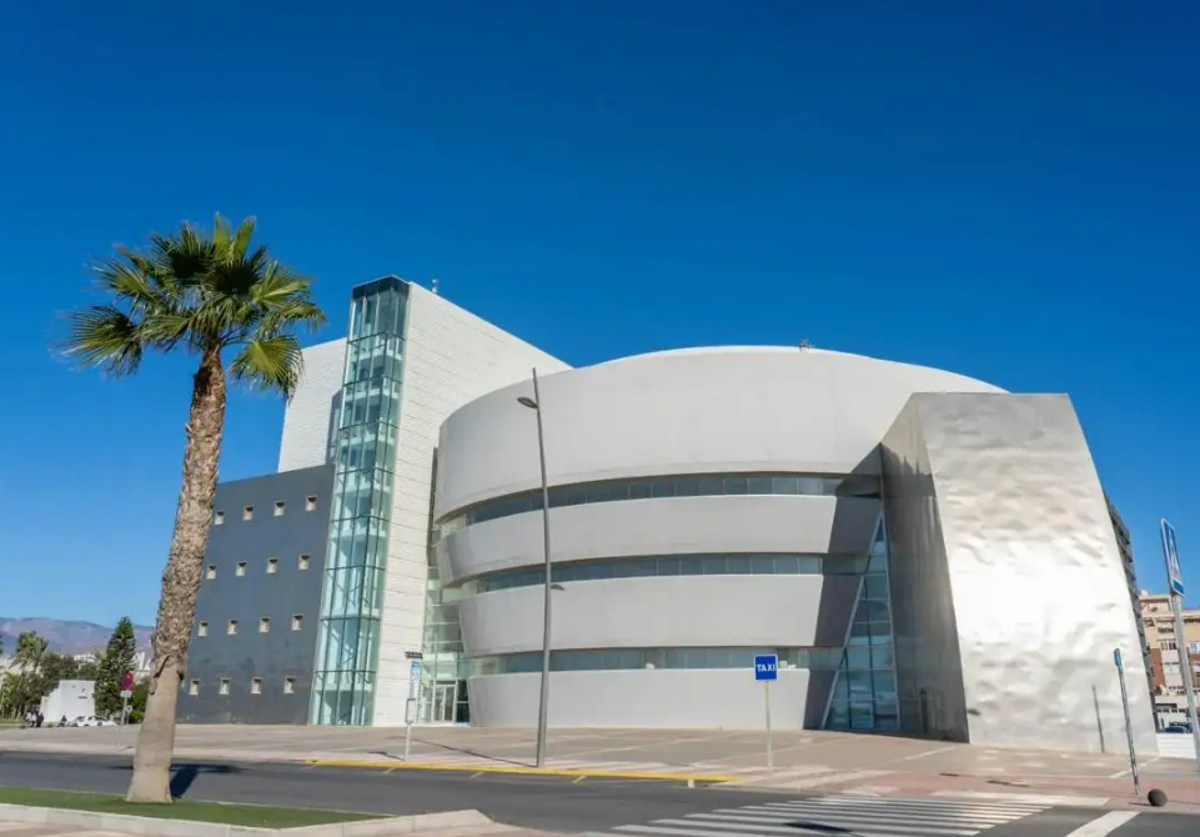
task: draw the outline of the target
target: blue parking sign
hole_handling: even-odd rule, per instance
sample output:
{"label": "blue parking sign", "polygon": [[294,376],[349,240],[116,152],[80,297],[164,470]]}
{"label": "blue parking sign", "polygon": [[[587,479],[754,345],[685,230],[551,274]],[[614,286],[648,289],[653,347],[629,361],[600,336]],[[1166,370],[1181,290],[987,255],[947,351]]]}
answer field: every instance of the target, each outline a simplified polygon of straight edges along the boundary
{"label": "blue parking sign", "polygon": [[777,655],[772,654],[768,655],[755,655],[755,681],[768,681],[777,680],[778,659]]}

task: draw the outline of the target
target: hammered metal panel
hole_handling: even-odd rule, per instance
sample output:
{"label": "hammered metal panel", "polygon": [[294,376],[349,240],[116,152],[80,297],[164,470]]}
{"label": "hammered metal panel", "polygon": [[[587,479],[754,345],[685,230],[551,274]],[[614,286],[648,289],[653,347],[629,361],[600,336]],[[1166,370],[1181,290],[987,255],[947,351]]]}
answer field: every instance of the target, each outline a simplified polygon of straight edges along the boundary
{"label": "hammered metal panel", "polygon": [[889,545],[889,566],[894,642],[901,729],[905,733],[964,742],[969,738],[961,661],[948,565],[931,470],[920,427],[918,408],[911,399],[887,434],[882,445],[885,507]]}
{"label": "hammered metal panel", "polygon": [[[924,535],[892,555],[896,564],[917,560],[933,583],[923,594],[915,585],[898,591],[906,596],[906,608],[931,608],[936,614],[913,621],[927,629],[944,627],[946,608],[944,581],[948,583],[960,660],[968,738],[974,744],[1047,748],[1074,751],[1125,751],[1124,720],[1113,650],[1124,650],[1135,740],[1141,753],[1157,752],[1135,620],[1105,498],[1083,432],[1068,397],[1062,395],[914,394],[889,436],[896,459],[916,463],[905,489],[887,502],[913,526],[924,525]],[[932,551],[914,556],[914,545],[923,543]]]}

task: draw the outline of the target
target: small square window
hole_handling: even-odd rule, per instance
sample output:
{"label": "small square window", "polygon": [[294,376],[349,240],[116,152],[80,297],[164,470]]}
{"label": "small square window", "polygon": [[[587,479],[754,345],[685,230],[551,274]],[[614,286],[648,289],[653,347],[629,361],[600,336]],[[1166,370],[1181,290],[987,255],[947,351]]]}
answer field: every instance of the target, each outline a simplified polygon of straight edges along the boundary
{"label": "small square window", "polygon": [[245,575],[246,571],[247,563],[244,561],[237,563],[235,574],[236,576],[241,577]]}
{"label": "small square window", "polygon": [[190,681],[189,686],[188,692],[190,696],[198,696],[200,681],[195,679],[194,679]]}
{"label": "small square window", "polygon": [[259,633],[264,634],[269,633],[270,627],[270,618],[265,616],[260,618],[259,627]]}
{"label": "small square window", "polygon": [[306,554],[301,554],[299,557],[299,561],[298,563],[300,571],[304,571],[309,569],[310,561],[310,555]]}
{"label": "small square window", "polygon": [[221,695],[229,695],[229,690],[230,680],[227,678],[220,678],[219,693]]}
{"label": "small square window", "polygon": [[238,632],[238,620],[229,620],[227,624],[227,635],[236,635]]}
{"label": "small square window", "polygon": [[208,621],[200,621],[198,624],[197,636],[202,637],[206,637],[208,633]]}
{"label": "small square window", "polygon": [[262,678],[254,677],[256,678],[252,678],[251,685],[251,694],[260,694],[262,685]]}
{"label": "small square window", "polygon": [[253,519],[254,507],[252,506],[247,506],[243,508],[242,519],[245,521],[249,521]]}
{"label": "small square window", "polygon": [[303,619],[303,614],[296,614],[292,616],[291,629],[293,631],[299,631],[302,629]]}
{"label": "small square window", "polygon": [[219,526],[224,524],[224,511],[215,511],[214,514],[213,525]]}
{"label": "small square window", "polygon": [[305,504],[305,511],[310,512],[315,511],[317,506],[317,495],[310,495],[306,497]]}
{"label": "small square window", "polygon": [[267,559],[266,573],[273,574],[277,573],[278,567],[278,559],[275,557],[271,557]]}
{"label": "small square window", "polygon": [[286,501],[275,501],[273,511],[274,516],[278,517],[285,515],[286,505]]}
{"label": "small square window", "polygon": [[295,690],[295,677],[285,677],[284,681],[283,690],[283,694],[293,694]]}
{"label": "small square window", "polygon": [[217,569],[216,565],[211,565],[211,564],[207,566],[206,573],[206,580],[215,580],[217,572]]}

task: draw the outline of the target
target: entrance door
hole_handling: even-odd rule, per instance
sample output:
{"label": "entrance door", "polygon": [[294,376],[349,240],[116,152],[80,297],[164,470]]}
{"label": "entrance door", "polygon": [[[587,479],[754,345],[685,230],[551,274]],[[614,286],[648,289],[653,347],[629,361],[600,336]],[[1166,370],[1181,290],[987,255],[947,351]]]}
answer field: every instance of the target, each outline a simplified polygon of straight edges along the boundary
{"label": "entrance door", "polygon": [[438,723],[453,723],[455,719],[455,712],[457,689],[457,682],[436,682],[433,687],[433,694],[431,722]]}

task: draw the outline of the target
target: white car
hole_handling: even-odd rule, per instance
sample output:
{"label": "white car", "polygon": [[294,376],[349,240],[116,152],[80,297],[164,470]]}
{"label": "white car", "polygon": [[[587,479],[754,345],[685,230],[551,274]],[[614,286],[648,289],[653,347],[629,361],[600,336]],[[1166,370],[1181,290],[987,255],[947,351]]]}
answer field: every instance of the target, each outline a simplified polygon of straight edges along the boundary
{"label": "white car", "polygon": [[80,716],[70,723],[70,726],[77,727],[105,727],[116,726],[115,722],[105,718],[101,718],[97,716]]}

